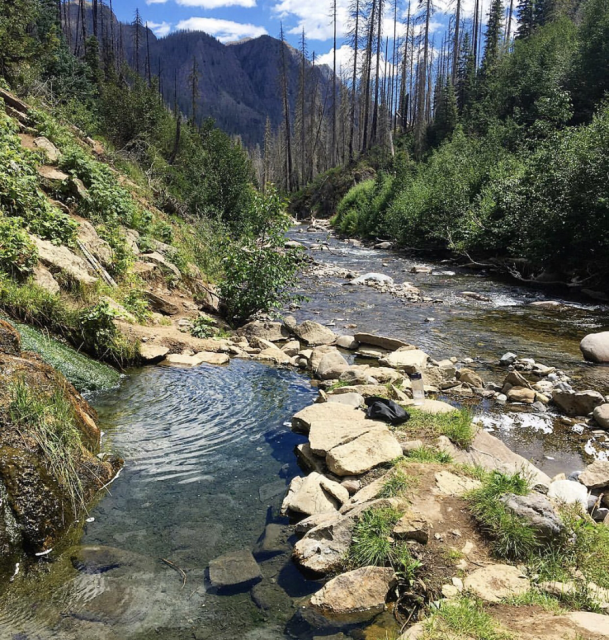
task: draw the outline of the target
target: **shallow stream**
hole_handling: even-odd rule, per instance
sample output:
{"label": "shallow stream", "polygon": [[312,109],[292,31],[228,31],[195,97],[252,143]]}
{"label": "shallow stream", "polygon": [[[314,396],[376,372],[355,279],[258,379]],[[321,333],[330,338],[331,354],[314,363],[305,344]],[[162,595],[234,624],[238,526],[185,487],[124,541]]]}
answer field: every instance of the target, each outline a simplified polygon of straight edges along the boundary
{"label": "shallow stream", "polygon": [[[253,594],[219,595],[210,590],[205,574],[210,559],[237,549],[253,549],[267,524],[286,524],[277,514],[288,482],[299,472],[292,449],[303,440],[286,425],[293,413],[312,402],[316,394],[305,375],[236,359],[224,367],[201,366],[194,369],[154,367],[129,372],[119,387],[90,396],[100,416],[105,445],[125,458],[125,469],[90,512],[88,522],[77,524],[66,545],[41,559],[36,569],[18,574],[0,602],[0,640],[185,640],[189,639],[248,640],[308,639],[336,634],[338,630],[300,615],[297,600],[320,587],[302,576],[289,561],[289,547],[281,536],[277,544],[288,552],[260,561],[263,579]],[[294,229],[291,236],[308,244],[328,241],[329,250],[312,252],[315,258],[349,270],[386,273],[399,282],[408,280],[442,303],[406,303],[368,287],[345,286],[344,278],[302,278],[302,290],[310,299],[293,315],[333,324],[336,332],[368,331],[406,339],[437,357],[475,358],[473,365],[488,380],[500,381],[502,374],[495,362],[507,350],[565,370],[581,385],[609,392],[609,369],[582,364],[577,342],[587,332],[609,327],[606,307],[553,295],[566,304],[557,311],[530,307],[529,302],[546,298],[548,293],[502,282],[479,273],[461,272],[448,265],[435,265],[431,275],[409,274],[414,261],[390,252],[356,248],[331,238]],[[500,415],[484,405],[479,409],[487,427],[550,474],[582,467],[582,451],[593,439],[590,433],[579,434],[551,418],[523,414]],[[344,629],[353,640],[385,638],[382,619],[372,630]],[[492,302],[474,302],[459,295],[465,290],[486,294]],[[595,443],[600,456],[603,443]]]}

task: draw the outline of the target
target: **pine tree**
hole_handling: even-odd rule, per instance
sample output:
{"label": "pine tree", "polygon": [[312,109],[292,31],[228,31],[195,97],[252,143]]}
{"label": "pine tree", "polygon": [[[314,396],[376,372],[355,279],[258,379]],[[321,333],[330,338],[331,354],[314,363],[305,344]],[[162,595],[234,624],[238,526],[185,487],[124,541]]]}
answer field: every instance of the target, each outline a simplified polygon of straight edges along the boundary
{"label": "pine tree", "polygon": [[288,75],[286,51],[287,46],[285,40],[283,25],[281,22],[280,33],[280,76],[284,121],[285,126],[284,131],[286,145],[285,152],[286,182],[286,191],[291,192],[293,188],[293,168],[291,135],[290,114],[290,107],[288,91]]}
{"label": "pine tree", "polygon": [[487,75],[495,65],[499,55],[499,47],[503,30],[504,10],[503,0],[492,0],[487,27],[486,33],[484,57],[482,63],[482,72]]}
{"label": "pine tree", "polygon": [[531,36],[535,28],[535,0],[519,0],[517,8],[517,16],[519,24],[517,31],[517,38],[525,38]]}
{"label": "pine tree", "polygon": [[459,65],[456,90],[456,95],[458,110],[459,113],[463,113],[470,104],[472,99],[475,83],[476,73],[474,55],[469,32],[466,32],[462,43],[459,59]]}
{"label": "pine tree", "polygon": [[351,5],[350,10],[351,18],[354,22],[352,37],[354,54],[353,55],[353,70],[351,82],[351,103],[350,122],[349,145],[349,161],[352,162],[354,158],[354,148],[355,126],[357,99],[357,82],[358,64],[359,42],[360,5],[360,0],[355,0],[354,4]]}
{"label": "pine tree", "polygon": [[197,123],[197,104],[199,96],[199,90],[200,74],[195,56],[193,56],[191,70],[188,79],[190,85],[191,97],[191,123],[194,128]]}

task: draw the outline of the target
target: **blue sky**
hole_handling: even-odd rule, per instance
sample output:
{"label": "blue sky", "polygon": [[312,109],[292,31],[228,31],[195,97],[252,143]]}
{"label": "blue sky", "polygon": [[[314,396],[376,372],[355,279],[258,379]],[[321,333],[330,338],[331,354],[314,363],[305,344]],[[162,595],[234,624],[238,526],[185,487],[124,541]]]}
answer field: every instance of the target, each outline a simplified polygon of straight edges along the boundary
{"label": "blue sky", "polygon": [[[207,32],[224,42],[268,34],[277,38],[282,21],[289,42],[296,46],[303,26],[307,36],[309,52],[315,52],[320,62],[331,63],[333,31],[331,16],[332,0],[114,0],[113,9],[121,21],[132,21],[136,8],[139,8],[142,18],[160,38],[177,29],[199,30]],[[347,8],[350,0],[337,0],[339,33],[338,62],[349,66],[350,49],[340,39],[347,24]],[[447,14],[454,12],[454,0],[435,0],[436,12],[432,20],[432,32],[436,32],[439,41],[446,24]],[[393,34],[393,0],[386,0],[387,7],[384,32],[391,38]],[[398,18],[405,19],[408,0],[398,0]],[[463,0],[466,18],[472,15],[474,0]],[[414,13],[418,9],[418,0],[412,0]],[[488,6],[491,0],[483,0],[484,6]]]}

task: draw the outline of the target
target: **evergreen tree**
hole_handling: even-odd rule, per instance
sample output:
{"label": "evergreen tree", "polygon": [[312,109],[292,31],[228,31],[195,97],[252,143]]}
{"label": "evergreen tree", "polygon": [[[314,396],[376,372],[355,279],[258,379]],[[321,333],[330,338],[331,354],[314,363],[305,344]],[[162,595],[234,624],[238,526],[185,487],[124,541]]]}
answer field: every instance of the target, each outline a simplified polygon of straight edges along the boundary
{"label": "evergreen tree", "polygon": [[474,55],[469,32],[466,32],[462,43],[460,52],[456,91],[456,96],[459,113],[463,113],[470,104],[473,96],[475,86],[476,74]]}
{"label": "evergreen tree", "polygon": [[11,77],[16,70],[18,65],[31,59],[35,52],[35,42],[30,33],[30,27],[38,15],[38,3],[33,0],[14,0],[10,2],[0,2],[0,76]]}
{"label": "evergreen tree", "polygon": [[482,63],[482,72],[487,75],[496,64],[499,53],[499,47],[503,30],[504,10],[503,0],[492,0],[487,27],[486,33],[484,57]]}
{"label": "evergreen tree", "polygon": [[525,38],[530,36],[533,32],[535,28],[536,11],[535,10],[535,0],[519,0],[517,8],[517,17],[519,24],[516,36],[518,38]]}

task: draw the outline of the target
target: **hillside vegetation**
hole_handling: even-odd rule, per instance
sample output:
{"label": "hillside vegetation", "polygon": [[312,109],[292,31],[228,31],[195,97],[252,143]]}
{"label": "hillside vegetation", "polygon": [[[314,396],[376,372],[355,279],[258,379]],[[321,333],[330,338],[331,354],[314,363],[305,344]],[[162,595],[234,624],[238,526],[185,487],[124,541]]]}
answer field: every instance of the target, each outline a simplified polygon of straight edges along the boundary
{"label": "hillside vegetation", "polygon": [[487,30],[485,56],[478,71],[474,69],[465,43],[455,85],[440,78],[436,87],[433,117],[427,126],[424,142],[416,139],[416,132],[406,131],[400,141],[405,147],[372,179],[357,185],[343,198],[336,210],[335,226],[344,233],[394,238],[403,247],[455,252],[468,261],[499,266],[520,278],[550,281],[568,281],[590,289],[607,290],[609,261],[609,106],[605,97],[609,84],[609,1],[589,0],[581,4],[548,2],[546,18],[534,23],[529,31],[522,27],[509,50],[493,44],[491,27]]}

